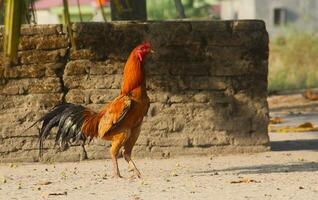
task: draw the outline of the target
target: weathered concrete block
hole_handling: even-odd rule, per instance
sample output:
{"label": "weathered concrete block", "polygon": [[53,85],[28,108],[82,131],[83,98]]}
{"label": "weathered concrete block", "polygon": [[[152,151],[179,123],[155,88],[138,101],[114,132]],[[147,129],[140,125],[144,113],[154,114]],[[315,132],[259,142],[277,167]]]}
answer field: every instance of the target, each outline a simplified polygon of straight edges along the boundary
{"label": "weathered concrete block", "polygon": [[46,69],[45,65],[42,64],[38,65],[34,64],[36,65],[26,65],[18,66],[8,67],[4,69],[4,77],[9,78],[39,78],[44,76],[45,74]]}
{"label": "weathered concrete block", "polygon": [[122,75],[118,75],[114,74],[116,75],[103,75],[105,76],[94,75],[88,76],[90,75],[74,76],[64,76],[63,78],[65,86],[71,89],[116,89],[120,88],[121,76]]}
{"label": "weathered concrete block", "polygon": [[21,33],[22,37],[24,35],[59,35],[63,34],[63,29],[62,25],[58,24],[51,24],[49,25],[22,25],[21,29]]}
{"label": "weathered concrete block", "polygon": [[67,39],[66,35],[47,35],[43,36],[22,36],[20,39],[19,50],[31,50],[33,49],[46,50],[66,48],[69,46],[68,37]]}
{"label": "weathered concrete block", "polygon": [[38,79],[34,78],[30,79],[19,79],[17,80],[13,79],[8,81],[6,85],[0,86],[0,94],[16,95],[19,94],[21,95],[26,94],[35,94],[52,93],[56,93],[61,92],[62,88],[61,87],[60,78],[49,77],[48,78],[42,79]]}
{"label": "weathered concrete block", "polygon": [[230,138],[228,137],[228,133],[225,131],[221,131],[217,132],[217,131],[212,133],[210,132],[204,132],[198,133],[191,138],[192,142],[191,143],[193,146],[200,147],[220,146],[229,145],[230,143]]}
{"label": "weathered concrete block", "polygon": [[12,112],[8,109],[27,108],[34,109],[33,112],[40,106],[45,108],[49,108],[61,102],[62,98],[62,93],[49,93],[45,94],[38,94],[22,95],[0,95],[0,99],[1,97],[5,100],[1,101],[0,102],[0,107],[3,113],[8,113]]}
{"label": "weathered concrete block", "polygon": [[92,90],[90,93],[90,101],[95,104],[104,104],[111,101],[117,97],[120,93],[120,90],[118,89],[98,89],[96,90]]}
{"label": "weathered concrete block", "polygon": [[41,64],[47,63],[60,62],[64,61],[65,57],[67,52],[66,49],[57,49],[59,50],[55,50],[49,51],[39,50],[25,51],[19,52],[19,62],[22,64],[26,64],[43,63]]}
{"label": "weathered concrete block", "polygon": [[65,67],[64,75],[68,76],[79,75],[83,75],[88,73],[89,69],[94,63],[88,60],[76,60],[68,63],[67,64]]}
{"label": "weathered concrete block", "polygon": [[64,75],[68,76],[79,75],[83,75],[87,74],[94,75],[106,75],[118,74],[122,75],[124,63],[112,62],[109,59],[105,62],[94,62],[90,60],[73,60],[75,61],[71,61],[66,65],[65,69],[65,73]]}

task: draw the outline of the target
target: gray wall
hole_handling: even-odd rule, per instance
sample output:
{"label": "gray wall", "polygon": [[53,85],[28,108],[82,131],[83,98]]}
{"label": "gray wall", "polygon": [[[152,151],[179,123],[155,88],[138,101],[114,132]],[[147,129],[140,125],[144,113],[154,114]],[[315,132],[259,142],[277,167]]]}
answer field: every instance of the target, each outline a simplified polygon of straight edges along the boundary
{"label": "gray wall", "polygon": [[285,26],[274,26],[274,8],[282,8],[286,9],[286,17],[287,25],[295,27],[298,30],[302,31],[317,32],[318,30],[318,0],[225,0],[221,2],[221,19],[233,19],[233,13],[238,11],[238,19],[261,19],[266,22],[266,26],[268,31],[271,36],[276,36],[283,33]]}

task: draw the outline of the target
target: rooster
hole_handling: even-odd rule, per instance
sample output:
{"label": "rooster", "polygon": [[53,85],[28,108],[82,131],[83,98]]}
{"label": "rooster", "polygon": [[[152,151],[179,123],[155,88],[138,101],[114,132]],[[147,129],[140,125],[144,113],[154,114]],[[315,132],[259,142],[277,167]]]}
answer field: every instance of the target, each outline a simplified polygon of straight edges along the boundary
{"label": "rooster", "polygon": [[110,151],[113,167],[113,177],[117,178],[121,178],[120,172],[118,166],[117,157],[122,146],[123,147],[122,154],[124,158],[128,163],[129,167],[134,171],[134,175],[140,179],[141,175],[131,157],[132,150],[139,136],[143,119],[147,112],[149,107],[150,101],[146,91],[146,81],[145,72],[143,64],[146,57],[152,50],[149,42],[144,42],[133,49],[129,56],[124,68],[123,79],[119,96],[111,102],[107,104],[97,113],[89,109],[82,106],[69,103],[64,103],[56,106],[41,118],[34,123],[30,128],[37,123],[42,122],[42,126],[39,130],[39,142],[40,156],[42,152],[44,140],[48,137],[53,127],[57,127],[57,132],[54,143],[58,143],[62,149],[69,144],[75,142],[81,142],[85,156],[86,152],[84,146],[86,139],[92,140],[97,137],[102,139],[111,141],[112,145]]}

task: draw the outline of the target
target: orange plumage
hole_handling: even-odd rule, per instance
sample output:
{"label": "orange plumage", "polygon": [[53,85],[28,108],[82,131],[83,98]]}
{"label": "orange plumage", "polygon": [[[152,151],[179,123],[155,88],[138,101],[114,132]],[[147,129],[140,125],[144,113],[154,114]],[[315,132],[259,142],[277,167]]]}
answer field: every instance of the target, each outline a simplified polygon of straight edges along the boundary
{"label": "orange plumage", "polygon": [[35,123],[43,121],[39,136],[40,143],[40,151],[43,147],[43,142],[47,137],[53,127],[58,127],[56,142],[60,142],[60,146],[64,146],[71,142],[78,141],[83,141],[82,146],[85,153],[84,144],[87,138],[98,137],[105,140],[109,140],[113,143],[110,152],[114,169],[114,177],[121,177],[118,167],[117,157],[122,146],[123,148],[123,156],[130,166],[134,171],[135,176],[140,177],[140,173],[131,159],[131,155],[133,147],[138,138],[142,121],[148,110],[149,106],[149,99],[146,90],[146,83],[143,63],[144,59],[151,50],[149,42],[144,42],[132,51],[125,65],[120,95],[111,102],[107,104],[97,113],[85,107],[68,103],[59,105],[55,107],[48,113]]}

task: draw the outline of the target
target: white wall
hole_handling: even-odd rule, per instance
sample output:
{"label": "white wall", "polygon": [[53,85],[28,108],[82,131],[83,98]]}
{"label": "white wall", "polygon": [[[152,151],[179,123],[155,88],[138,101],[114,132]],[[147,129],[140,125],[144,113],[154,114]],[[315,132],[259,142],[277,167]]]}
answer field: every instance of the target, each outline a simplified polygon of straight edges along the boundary
{"label": "white wall", "polygon": [[49,11],[45,10],[38,10],[36,11],[37,23],[40,24],[56,24],[60,23],[59,20],[58,16],[50,13]]}
{"label": "white wall", "polygon": [[237,13],[238,20],[239,19],[255,19],[256,15],[255,10],[255,0],[225,0],[221,1],[221,19],[226,19],[224,20],[230,19],[234,19],[235,17],[235,13]]}

